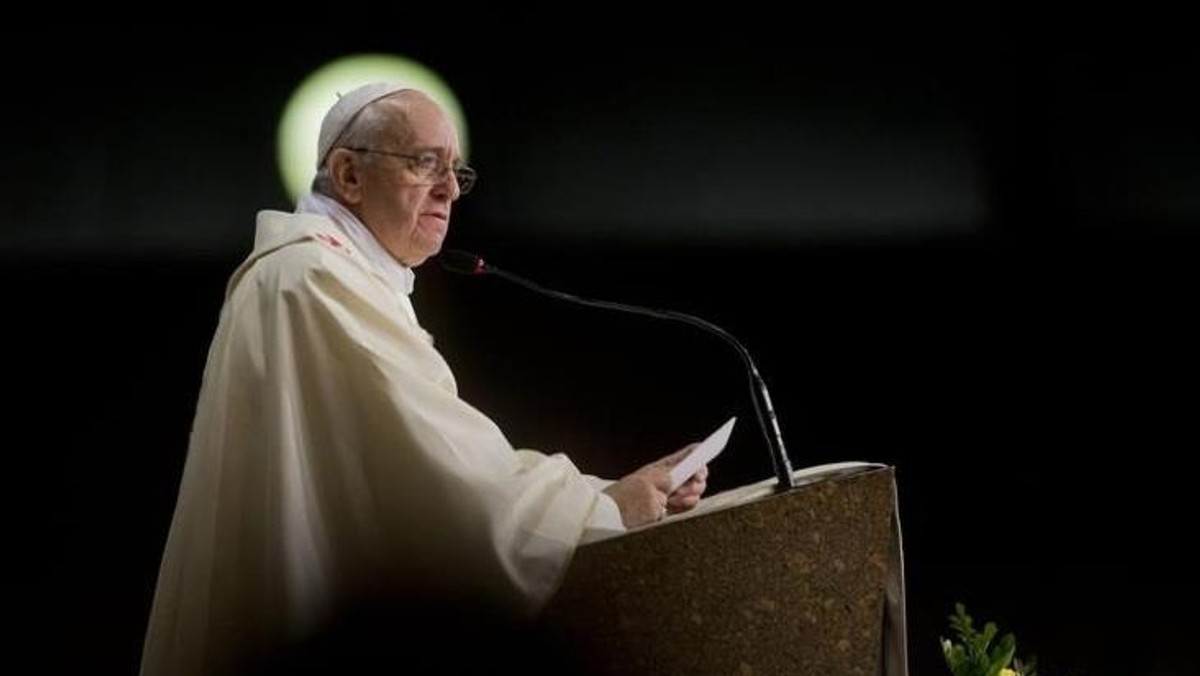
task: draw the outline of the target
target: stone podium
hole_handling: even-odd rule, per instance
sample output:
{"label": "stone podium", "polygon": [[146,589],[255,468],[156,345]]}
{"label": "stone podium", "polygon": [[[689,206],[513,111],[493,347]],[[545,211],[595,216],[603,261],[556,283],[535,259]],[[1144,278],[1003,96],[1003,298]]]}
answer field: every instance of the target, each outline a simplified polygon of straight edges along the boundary
{"label": "stone podium", "polygon": [[852,461],[796,470],[796,488],[776,493],[774,479],[709,496],[695,510],[625,534],[579,547],[559,590],[540,619],[541,632],[569,657],[575,673],[630,676],[657,674],[906,675],[903,562],[893,467]]}

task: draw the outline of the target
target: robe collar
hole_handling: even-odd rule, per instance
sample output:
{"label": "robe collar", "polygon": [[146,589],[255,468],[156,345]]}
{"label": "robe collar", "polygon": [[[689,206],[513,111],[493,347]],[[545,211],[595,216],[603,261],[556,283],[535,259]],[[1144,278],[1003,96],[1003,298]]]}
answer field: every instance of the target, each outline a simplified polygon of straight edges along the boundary
{"label": "robe collar", "polygon": [[412,269],[402,264],[389,254],[365,225],[353,214],[334,199],[318,193],[309,193],[300,198],[296,208],[296,213],[310,213],[326,216],[338,226],[383,278],[401,295],[410,296],[414,288],[415,274]]}

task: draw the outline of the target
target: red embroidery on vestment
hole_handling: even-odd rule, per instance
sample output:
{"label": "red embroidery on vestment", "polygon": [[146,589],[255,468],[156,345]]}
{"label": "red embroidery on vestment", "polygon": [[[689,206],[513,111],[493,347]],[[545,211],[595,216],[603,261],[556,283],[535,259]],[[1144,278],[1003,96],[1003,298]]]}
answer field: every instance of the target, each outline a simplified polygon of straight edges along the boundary
{"label": "red embroidery on vestment", "polygon": [[[342,243],[336,238],[326,233],[316,233],[313,237],[331,246],[332,248],[339,249],[343,248]],[[349,253],[348,248],[345,252]]]}

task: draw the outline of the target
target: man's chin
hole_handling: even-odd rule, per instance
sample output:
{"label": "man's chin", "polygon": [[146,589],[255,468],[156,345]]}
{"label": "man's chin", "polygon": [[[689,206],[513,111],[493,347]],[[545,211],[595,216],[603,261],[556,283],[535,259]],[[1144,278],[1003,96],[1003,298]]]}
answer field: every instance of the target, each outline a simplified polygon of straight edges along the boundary
{"label": "man's chin", "polygon": [[439,241],[431,246],[422,247],[420,251],[416,251],[411,253],[405,258],[409,259],[400,261],[407,267],[415,268],[426,262],[428,259],[433,257],[440,253],[443,242]]}

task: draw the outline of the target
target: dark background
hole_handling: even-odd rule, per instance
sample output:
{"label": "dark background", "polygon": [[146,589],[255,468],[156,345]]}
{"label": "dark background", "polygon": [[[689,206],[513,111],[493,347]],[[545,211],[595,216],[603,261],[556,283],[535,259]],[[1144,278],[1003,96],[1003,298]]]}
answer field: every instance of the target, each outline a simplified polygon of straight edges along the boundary
{"label": "dark background", "polygon": [[[1191,553],[1196,394],[1194,307],[1200,216],[1200,107],[1193,92],[1200,53],[1156,11],[1009,13],[937,9],[885,13],[861,7],[766,16],[740,7],[664,21],[606,4],[605,9],[393,11],[340,21],[230,28],[189,24],[8,26],[2,55],[7,66],[0,259],[6,300],[8,515],[17,636],[12,662],[38,661],[38,673],[134,674],[204,362],[226,278],[249,249],[258,208],[290,209],[275,167],[275,124],[290,93],[308,72],[347,53],[386,52],[409,56],[440,72],[464,103],[480,187],[458,205],[448,245],[480,251],[494,264],[566,292],[693,313],[728,329],[748,346],[769,384],[794,466],[865,459],[895,464],[905,545],[912,673],[946,674],[937,645],[955,601],[1017,636],[1019,655],[1037,654],[1043,674],[1194,674],[1198,557]],[[711,468],[713,492],[772,476],[738,359],[730,347],[692,327],[560,304],[494,279],[456,278],[430,265],[420,268],[414,303],[456,371],[463,396],[496,418],[515,445],[568,452],[590,472],[618,475],[706,433],[730,415],[741,416],[730,446]]]}

